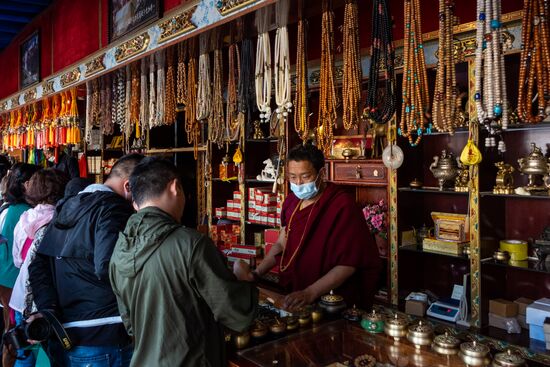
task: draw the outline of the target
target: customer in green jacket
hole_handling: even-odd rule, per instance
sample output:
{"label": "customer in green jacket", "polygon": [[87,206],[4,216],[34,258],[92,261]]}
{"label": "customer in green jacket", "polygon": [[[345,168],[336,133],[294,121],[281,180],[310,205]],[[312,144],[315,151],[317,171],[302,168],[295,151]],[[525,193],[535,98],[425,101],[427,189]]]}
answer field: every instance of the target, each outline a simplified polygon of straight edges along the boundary
{"label": "customer in green jacket", "polygon": [[[29,181],[31,177],[40,167],[34,165],[23,163],[16,163],[8,172],[6,184],[6,191],[4,195],[7,205],[3,207],[0,217],[1,238],[0,243],[0,302],[3,308],[4,331],[7,331],[10,327],[14,326],[10,321],[10,312],[9,303],[13,287],[16,279],[19,273],[19,269],[15,267],[12,254],[14,231],[16,225],[21,215],[31,207],[28,204],[25,200],[25,184]],[[2,354],[2,365],[7,367],[14,364],[4,346]]]}
{"label": "customer in green jacket", "polygon": [[248,327],[255,317],[258,292],[252,282],[253,278],[248,266],[242,262],[235,265],[233,275],[227,268],[220,253],[209,238],[180,224],[185,202],[183,190],[175,166],[169,161],[149,156],[136,166],[130,178],[130,188],[137,213],[131,216],[123,233],[119,236],[110,264],[110,277],[113,289],[117,297],[121,315],[129,334],[133,336],[135,343],[131,366],[177,367],[182,366],[225,366],[223,326],[240,332]]}

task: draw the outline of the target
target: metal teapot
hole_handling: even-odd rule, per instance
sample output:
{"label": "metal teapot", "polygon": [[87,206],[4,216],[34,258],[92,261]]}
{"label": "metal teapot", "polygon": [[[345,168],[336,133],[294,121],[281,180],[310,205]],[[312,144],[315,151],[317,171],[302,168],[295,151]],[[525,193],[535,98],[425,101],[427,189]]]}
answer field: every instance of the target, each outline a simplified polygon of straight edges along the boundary
{"label": "metal teapot", "polygon": [[548,181],[548,174],[550,170],[550,161],[542,154],[541,148],[537,147],[535,143],[530,143],[532,150],[529,156],[518,159],[519,169],[520,173],[528,176],[528,185],[524,188],[529,191],[545,190],[544,186],[537,185],[537,176],[543,176],[545,181]]}
{"label": "metal teapot", "polygon": [[443,190],[444,187],[447,182],[454,182],[455,178],[459,175],[460,171],[460,167],[458,161],[454,156],[452,152],[448,152],[445,150],[443,150],[440,156],[434,156],[434,160],[429,168],[433,175],[438,180],[439,186],[439,190]]}

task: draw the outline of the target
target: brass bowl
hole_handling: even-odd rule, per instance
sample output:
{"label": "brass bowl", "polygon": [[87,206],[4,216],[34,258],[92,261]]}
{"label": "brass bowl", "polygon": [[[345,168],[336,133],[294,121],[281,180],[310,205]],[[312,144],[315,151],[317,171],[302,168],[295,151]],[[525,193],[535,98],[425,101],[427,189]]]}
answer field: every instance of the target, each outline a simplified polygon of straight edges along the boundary
{"label": "brass bowl", "polygon": [[360,321],[364,312],[359,309],[354,305],[351,309],[348,309],[344,311],[342,315],[344,319],[348,320],[349,321],[356,322]]}
{"label": "brass bowl", "polygon": [[488,366],[490,363],[489,354],[490,350],[486,345],[480,344],[475,341],[470,342],[461,343],[460,348],[459,356],[467,366],[475,367]]}
{"label": "brass bowl", "polygon": [[409,183],[409,186],[414,189],[418,189],[423,187],[423,183],[419,180],[416,177],[414,180]]}
{"label": "brass bowl", "polygon": [[286,330],[288,331],[292,331],[298,329],[300,325],[299,318],[295,316],[288,316],[284,318],[284,322],[286,323]]}
{"label": "brass bowl", "polygon": [[313,309],[311,313],[311,316],[313,323],[317,323],[321,321],[323,317],[323,313],[322,309],[317,307],[318,308]]}
{"label": "brass bowl", "polygon": [[304,311],[300,313],[298,317],[299,326],[301,327],[309,325],[312,321],[312,317],[311,312],[307,311]]}
{"label": "brass bowl", "polygon": [[393,318],[388,318],[385,323],[384,328],[385,333],[396,341],[398,341],[403,337],[407,335],[407,327],[408,323],[405,318],[401,317],[396,313]]}
{"label": "brass bowl", "polygon": [[276,319],[269,327],[270,332],[274,334],[281,334],[285,332],[287,328],[287,326],[286,322]]}
{"label": "brass bowl", "polygon": [[493,360],[492,365],[494,367],[525,367],[525,361],[518,353],[514,353],[509,349],[505,352],[496,354]]}
{"label": "brass bowl", "polygon": [[342,150],[342,156],[347,160],[348,160],[355,155],[355,153],[353,149],[349,148],[346,148]]}
{"label": "brass bowl", "polygon": [[459,339],[451,335],[447,332],[444,333],[446,334],[442,334],[435,337],[432,346],[433,350],[439,354],[446,355],[457,355],[460,342]]}
{"label": "brass bowl", "polygon": [[260,338],[264,337],[267,333],[268,332],[268,328],[263,322],[257,321],[254,325],[250,330],[250,333],[252,337],[256,338]]}
{"label": "brass bowl", "polygon": [[508,261],[510,257],[508,252],[506,251],[496,250],[493,255],[493,258],[498,261]]}
{"label": "brass bowl", "polygon": [[241,349],[245,347],[249,344],[250,338],[250,334],[248,331],[244,331],[244,332],[236,334],[233,335],[233,340],[234,344],[237,349]]}
{"label": "brass bowl", "polygon": [[407,338],[417,349],[421,348],[423,346],[427,346],[431,344],[433,339],[433,328],[428,324],[424,323],[420,320],[417,324],[411,325],[408,327]]}

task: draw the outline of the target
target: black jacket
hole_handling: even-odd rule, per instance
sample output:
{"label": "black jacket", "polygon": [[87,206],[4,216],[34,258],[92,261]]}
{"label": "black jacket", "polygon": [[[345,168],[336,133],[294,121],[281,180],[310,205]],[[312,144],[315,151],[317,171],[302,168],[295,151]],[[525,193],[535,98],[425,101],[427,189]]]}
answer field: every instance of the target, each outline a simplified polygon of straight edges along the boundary
{"label": "black jacket", "polygon": [[[129,203],[114,192],[97,191],[92,193],[82,193],[64,200],[58,204],[54,218],[50,224],[38,249],[36,257],[29,267],[29,278],[35,302],[39,310],[44,309],[54,310],[62,323],[89,320],[119,315],[116,299],[110,284],[108,270],[110,260],[119,232],[123,231],[127,221],[133,211]],[[87,340],[82,345],[106,345],[111,343],[108,334],[98,340]],[[73,336],[69,333],[76,345],[83,335]],[[72,332],[81,333],[85,330],[69,329]],[[90,329],[83,336],[90,335]]]}

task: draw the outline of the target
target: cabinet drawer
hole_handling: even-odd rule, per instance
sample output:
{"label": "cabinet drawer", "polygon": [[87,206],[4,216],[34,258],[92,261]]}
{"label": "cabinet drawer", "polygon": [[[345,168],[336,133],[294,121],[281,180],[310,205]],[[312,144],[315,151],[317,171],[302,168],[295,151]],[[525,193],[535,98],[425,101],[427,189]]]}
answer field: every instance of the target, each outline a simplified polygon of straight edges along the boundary
{"label": "cabinet drawer", "polygon": [[382,163],[374,162],[355,162],[351,161],[349,162],[334,162],[333,169],[333,181],[341,183],[372,184],[385,185],[387,182],[387,171],[385,167]]}

